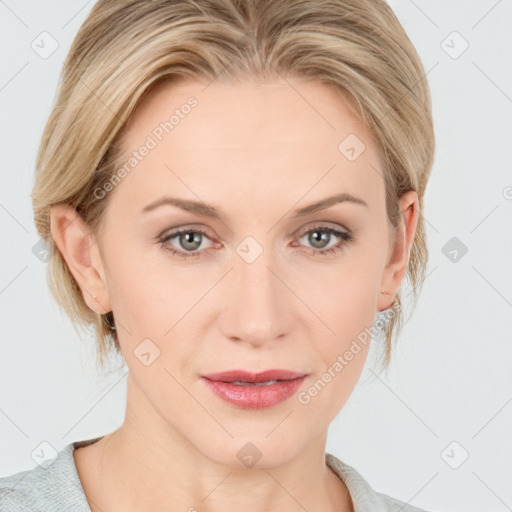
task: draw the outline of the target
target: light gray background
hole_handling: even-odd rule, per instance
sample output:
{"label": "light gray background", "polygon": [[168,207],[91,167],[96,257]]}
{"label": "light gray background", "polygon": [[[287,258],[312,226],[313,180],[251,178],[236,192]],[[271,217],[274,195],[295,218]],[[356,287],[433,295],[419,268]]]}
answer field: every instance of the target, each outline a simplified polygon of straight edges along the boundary
{"label": "light gray background", "polygon": [[[327,449],[360,471],[375,489],[429,510],[472,511],[503,511],[512,509],[512,272],[510,267],[512,251],[512,0],[453,1],[395,0],[391,4],[422,58],[432,92],[437,141],[436,158],[427,192],[425,213],[431,257],[420,303],[404,330],[388,377],[373,374],[376,353],[372,351],[357,387],[346,406],[331,425]],[[1,247],[0,308],[2,336],[0,421],[1,477],[36,465],[30,454],[43,440],[60,449],[70,442],[105,434],[120,426],[124,413],[126,371],[99,374],[94,368],[93,339],[89,333],[80,338],[52,300],[46,286],[45,265],[31,252],[38,239],[33,223],[30,195],[33,183],[35,154],[55,94],[60,68],[74,36],[94,3],[82,1],[26,1],[0,0],[2,62],[0,83],[2,159],[0,197]],[[59,42],[58,50],[43,60],[30,46],[44,30]],[[454,263],[442,252],[453,236],[467,247],[468,252]],[[467,451],[469,458],[456,470],[448,465],[457,465]],[[466,40],[470,47],[458,56]]]}

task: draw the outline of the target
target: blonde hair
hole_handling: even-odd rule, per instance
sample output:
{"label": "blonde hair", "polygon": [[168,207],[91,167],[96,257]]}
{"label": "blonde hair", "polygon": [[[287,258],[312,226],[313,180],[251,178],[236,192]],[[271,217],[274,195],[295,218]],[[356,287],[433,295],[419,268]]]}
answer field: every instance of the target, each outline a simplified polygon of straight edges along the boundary
{"label": "blonde hair", "polygon": [[[93,191],[110,181],[117,167],[120,151],[119,142],[122,129],[139,103],[160,80],[215,79],[221,75],[223,79],[234,80],[246,77],[265,80],[278,74],[322,82],[340,91],[373,134],[383,160],[390,247],[394,244],[397,227],[401,219],[398,202],[401,195],[410,190],[417,191],[421,213],[425,189],[431,169],[435,144],[429,90],[420,58],[390,7],[381,0],[98,0],[78,31],[63,66],[58,94],[44,131],[36,161],[36,177],[32,195],[36,229],[51,247],[47,278],[52,295],[76,325],[93,326],[97,340],[98,360],[101,366],[113,346],[119,354],[118,332],[111,329],[113,314],[99,315],[87,306],[81,290],[52,238],[50,228],[50,206],[64,203],[74,207],[93,234],[98,232],[110,196],[98,201]],[[420,214],[406,276],[412,284],[415,305],[425,275],[428,255],[424,222]],[[384,327],[386,340],[386,368],[391,358],[393,332],[397,335],[402,326],[401,296],[399,291],[393,305],[396,310]]]}

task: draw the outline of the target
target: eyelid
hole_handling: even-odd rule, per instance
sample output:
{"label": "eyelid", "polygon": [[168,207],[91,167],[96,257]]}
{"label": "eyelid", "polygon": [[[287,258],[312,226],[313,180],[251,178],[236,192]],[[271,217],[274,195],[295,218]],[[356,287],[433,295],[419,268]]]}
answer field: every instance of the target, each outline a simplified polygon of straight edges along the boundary
{"label": "eyelid", "polygon": [[[213,244],[218,242],[215,238],[209,235],[204,229],[187,225],[184,226],[173,228],[174,229],[164,231],[161,235],[160,234],[157,238],[159,242],[166,242],[173,238],[178,236],[183,233],[189,232],[198,233],[202,235],[207,239]],[[204,252],[207,249],[203,249]],[[201,250],[197,252],[202,252]]]}
{"label": "eyelid", "polygon": [[207,228],[193,224],[184,224],[170,228],[166,229],[159,234],[156,238],[159,240],[161,240],[170,236],[175,236],[181,232],[185,232],[190,231],[201,233],[211,240],[215,240],[217,238],[213,234],[209,228]]}
{"label": "eyelid", "polygon": [[[323,229],[330,228],[337,231],[343,230],[342,231],[347,234],[352,234],[351,230],[342,225],[328,221],[318,220],[309,225],[304,226],[294,232],[289,236],[294,237],[301,237],[313,229]],[[165,230],[156,238],[160,241],[185,231],[192,231],[201,233],[211,241],[215,241],[216,237],[211,235],[202,227],[197,226],[193,224],[184,224],[184,225]]]}
{"label": "eyelid", "polygon": [[305,234],[314,229],[330,229],[341,232],[348,235],[352,234],[352,231],[340,224],[337,224],[330,221],[326,221],[318,220],[320,221],[315,221],[311,224],[301,228],[293,233],[291,237],[301,237]]}

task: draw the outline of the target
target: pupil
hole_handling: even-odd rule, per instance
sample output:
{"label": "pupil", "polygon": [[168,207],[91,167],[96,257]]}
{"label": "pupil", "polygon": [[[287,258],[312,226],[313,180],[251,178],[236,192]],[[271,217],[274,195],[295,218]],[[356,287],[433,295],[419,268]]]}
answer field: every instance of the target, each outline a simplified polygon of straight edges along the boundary
{"label": "pupil", "polygon": [[320,245],[322,245],[322,242],[328,242],[328,238],[330,234],[326,232],[317,231],[313,231],[310,237],[310,241],[314,247],[317,242],[320,242]]}
{"label": "pupil", "polygon": [[[184,238],[184,243],[182,243],[182,245],[185,249],[193,250],[197,249],[200,245],[201,239],[201,233],[187,232],[182,234],[182,242]],[[187,244],[192,244],[190,245]]]}

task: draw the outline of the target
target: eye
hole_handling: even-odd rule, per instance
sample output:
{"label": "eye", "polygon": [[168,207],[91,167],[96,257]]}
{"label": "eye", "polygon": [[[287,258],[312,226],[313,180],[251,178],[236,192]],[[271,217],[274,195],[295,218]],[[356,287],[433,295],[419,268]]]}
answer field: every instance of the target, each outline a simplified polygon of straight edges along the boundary
{"label": "eye", "polygon": [[[191,257],[195,257],[200,255],[199,249],[200,249],[204,238],[208,238],[207,234],[203,231],[199,229],[183,229],[175,231],[160,239],[161,244],[164,249],[169,251],[174,255],[184,259]],[[167,243],[177,237],[177,242],[184,250],[177,250],[173,248],[173,246]]]}
{"label": "eye", "polygon": [[[183,259],[200,256],[202,252],[207,251],[207,248],[202,247],[204,239],[209,239],[208,235],[202,230],[195,228],[187,228],[175,231],[161,238],[160,243],[165,250],[170,251],[173,255]],[[328,226],[319,225],[304,231],[301,235],[298,240],[307,237],[307,243],[312,244],[311,255],[334,253],[342,249],[344,245],[353,241],[354,237],[349,232],[341,231]],[[329,243],[332,241],[333,237],[338,238],[338,242],[329,247]],[[179,247],[170,243],[172,239],[177,239],[176,243]],[[300,245],[293,241],[292,246]]]}
{"label": "eye", "polygon": [[[352,242],[354,238],[351,233],[338,230],[328,226],[317,225],[305,231],[298,239],[306,238],[307,243],[309,243],[314,247],[310,254],[314,255],[318,254],[322,255],[326,255],[330,253],[334,253],[342,249],[348,243]],[[333,237],[339,238],[339,241],[329,247],[329,242],[332,242]]]}

